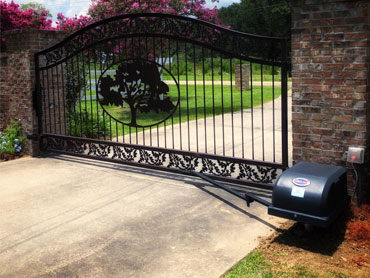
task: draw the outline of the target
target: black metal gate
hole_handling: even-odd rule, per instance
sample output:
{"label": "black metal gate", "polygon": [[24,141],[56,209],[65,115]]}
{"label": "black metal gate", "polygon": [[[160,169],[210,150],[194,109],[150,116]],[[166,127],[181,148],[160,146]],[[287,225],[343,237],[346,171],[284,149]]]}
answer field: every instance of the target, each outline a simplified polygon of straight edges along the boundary
{"label": "black metal gate", "polygon": [[251,186],[270,187],[280,172],[288,167],[287,114],[287,45],[285,39],[258,36],[237,32],[196,19],[166,14],[132,14],[110,18],[90,25],[73,34],[58,44],[35,55],[37,86],[37,108],[39,119],[39,134],[43,150],[108,161],[176,172],[197,171],[217,179]]}

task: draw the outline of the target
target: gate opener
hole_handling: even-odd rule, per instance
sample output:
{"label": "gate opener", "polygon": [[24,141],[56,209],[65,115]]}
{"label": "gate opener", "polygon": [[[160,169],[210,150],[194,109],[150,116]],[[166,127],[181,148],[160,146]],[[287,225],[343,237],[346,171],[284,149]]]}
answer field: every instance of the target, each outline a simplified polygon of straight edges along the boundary
{"label": "gate opener", "polygon": [[268,207],[268,214],[297,221],[315,226],[328,227],[343,211],[348,205],[350,199],[347,193],[347,186],[346,171],[344,167],[336,166],[307,162],[300,162],[282,173],[275,183],[273,190],[271,203],[251,193],[242,193],[214,180],[203,174],[194,171],[190,171],[192,175],[197,176],[226,191],[246,201],[248,208],[251,202],[255,201]]}

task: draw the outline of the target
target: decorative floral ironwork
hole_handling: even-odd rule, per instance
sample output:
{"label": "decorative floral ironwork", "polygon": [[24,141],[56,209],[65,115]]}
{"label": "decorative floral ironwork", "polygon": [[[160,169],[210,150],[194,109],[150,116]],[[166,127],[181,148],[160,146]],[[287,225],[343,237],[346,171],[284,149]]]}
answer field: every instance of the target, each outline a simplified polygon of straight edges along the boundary
{"label": "decorative floral ironwork", "polygon": [[218,158],[203,158],[196,156],[172,152],[169,153],[151,149],[138,149],[124,145],[120,145],[100,142],[95,142],[90,140],[53,136],[48,136],[44,138],[44,149],[53,151],[61,151],[72,154],[76,153],[83,154],[94,157],[109,159],[113,161],[118,160],[159,167],[194,171],[198,171],[204,174],[248,181],[267,184],[272,184],[277,178],[278,171],[282,171],[282,169],[266,166],[262,166],[250,164],[233,162],[222,160]]}
{"label": "decorative floral ironwork", "polygon": [[202,159],[202,168],[200,172],[203,173],[209,173],[218,176],[222,176],[227,177],[232,176],[235,170],[235,163],[233,162],[217,160],[212,160],[207,158],[203,158],[205,159]]}
{"label": "decorative floral ironwork", "polygon": [[118,159],[126,161],[134,161],[137,156],[137,154],[138,150],[133,148],[123,147],[117,146],[113,146],[113,154],[112,159]]}
{"label": "decorative floral ironwork", "polygon": [[184,170],[196,170],[197,167],[199,163],[198,158],[196,157],[186,155],[174,154],[169,154],[169,163],[167,167],[172,168],[176,168]]}
{"label": "decorative floral ironwork", "polygon": [[264,166],[258,166],[248,165],[240,162],[239,167],[239,174],[236,179],[245,179],[250,180],[255,182],[272,183],[277,177],[277,168],[268,167]]}
{"label": "decorative floral ironwork", "polygon": [[140,150],[140,158],[138,162],[139,163],[143,163],[151,165],[162,166],[163,166],[166,160],[166,156],[167,154],[159,152],[153,151]]}
{"label": "decorative floral ironwork", "polygon": [[111,151],[112,146],[100,143],[99,144],[95,143],[88,143],[86,147],[87,147],[88,152],[87,153],[88,155],[92,155],[100,157],[108,157]]}

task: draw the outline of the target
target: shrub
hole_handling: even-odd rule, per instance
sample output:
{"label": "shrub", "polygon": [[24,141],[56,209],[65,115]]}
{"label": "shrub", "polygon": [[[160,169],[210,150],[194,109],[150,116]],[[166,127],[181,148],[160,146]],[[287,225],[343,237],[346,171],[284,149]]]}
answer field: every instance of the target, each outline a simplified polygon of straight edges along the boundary
{"label": "shrub", "polygon": [[347,229],[346,238],[354,240],[358,243],[370,246],[370,205],[365,204],[360,207],[352,207],[353,218],[347,223]]}
{"label": "shrub", "polygon": [[15,155],[19,155],[22,153],[23,143],[25,139],[25,137],[21,135],[22,133],[22,128],[21,124],[17,121],[13,121],[10,125],[7,126],[3,132],[0,132],[0,155],[3,156],[4,154]]}
{"label": "shrub", "polygon": [[92,118],[91,114],[86,110],[79,112],[69,113],[68,120],[68,127],[69,135],[72,136],[92,138],[100,138],[109,133],[109,126],[108,117],[103,118],[103,116],[98,117],[95,113]]}

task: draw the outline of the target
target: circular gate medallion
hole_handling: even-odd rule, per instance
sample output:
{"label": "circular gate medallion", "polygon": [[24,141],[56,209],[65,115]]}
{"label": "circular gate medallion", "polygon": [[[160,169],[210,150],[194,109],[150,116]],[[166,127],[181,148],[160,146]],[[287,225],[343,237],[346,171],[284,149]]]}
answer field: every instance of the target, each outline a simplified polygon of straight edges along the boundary
{"label": "circular gate medallion", "polygon": [[[129,126],[136,127],[147,127],[160,124],[172,116],[176,109],[179,103],[179,87],[178,83],[172,74],[159,64],[146,60],[133,59],[131,60],[125,60],[118,64],[113,65],[103,72],[98,82],[98,87],[97,98],[104,111],[111,117],[117,121]],[[165,82],[161,80],[160,72],[167,71],[175,82],[176,86],[169,87]]]}

